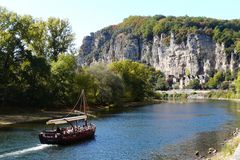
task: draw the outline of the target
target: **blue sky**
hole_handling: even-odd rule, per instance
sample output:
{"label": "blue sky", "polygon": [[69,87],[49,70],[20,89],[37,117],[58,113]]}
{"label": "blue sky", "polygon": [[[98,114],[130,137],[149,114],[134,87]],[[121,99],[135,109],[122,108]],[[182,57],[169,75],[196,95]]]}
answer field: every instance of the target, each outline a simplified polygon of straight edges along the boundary
{"label": "blue sky", "polygon": [[102,28],[113,24],[117,24],[130,15],[143,15],[147,16],[152,15],[161,14],[165,15],[182,16],[186,15],[191,16],[201,16],[217,18],[222,19],[233,19],[240,18],[240,0],[0,0],[0,5],[5,7],[9,10],[16,12],[20,14],[29,14],[35,17],[46,19],[51,16],[56,17],[69,19],[73,29],[73,31],[76,35],[76,43],[79,47],[84,36],[89,35],[90,32],[94,32]]}

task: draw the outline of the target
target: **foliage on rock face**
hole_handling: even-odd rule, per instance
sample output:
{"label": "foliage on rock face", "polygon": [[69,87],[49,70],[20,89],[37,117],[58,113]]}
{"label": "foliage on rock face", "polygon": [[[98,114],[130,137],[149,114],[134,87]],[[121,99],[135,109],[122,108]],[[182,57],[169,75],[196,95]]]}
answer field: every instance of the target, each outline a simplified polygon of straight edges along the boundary
{"label": "foliage on rock face", "polygon": [[237,44],[235,43],[240,37],[240,20],[220,20],[211,18],[199,17],[188,17],[190,16],[177,17],[169,16],[167,17],[159,15],[161,16],[152,16],[154,17],[146,16],[131,16],[127,18],[115,28],[119,30],[131,32],[136,35],[141,36],[148,39],[155,35],[159,35],[163,33],[169,37],[171,33],[175,34],[176,43],[181,43],[187,41],[187,35],[192,33],[197,34],[205,34],[212,37],[216,42],[224,44],[226,48],[226,52],[229,53],[233,52]]}

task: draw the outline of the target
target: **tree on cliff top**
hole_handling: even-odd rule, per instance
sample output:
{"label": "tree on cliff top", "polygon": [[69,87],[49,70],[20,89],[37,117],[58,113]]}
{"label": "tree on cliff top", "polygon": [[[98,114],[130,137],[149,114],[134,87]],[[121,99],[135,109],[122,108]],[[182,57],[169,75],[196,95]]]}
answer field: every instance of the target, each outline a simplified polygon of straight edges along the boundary
{"label": "tree on cliff top", "polygon": [[186,41],[188,34],[205,34],[212,37],[216,42],[225,44],[226,52],[231,53],[234,49],[236,45],[235,43],[240,37],[240,32],[239,34],[240,26],[240,20],[220,20],[212,18],[200,17],[193,17],[185,16],[179,17],[167,16],[169,17],[161,16],[131,16],[127,18],[122,22],[116,26],[117,30],[119,30],[133,33],[134,35],[141,36],[144,38],[151,39],[151,37],[155,35],[159,35],[163,33],[167,36],[170,36],[170,33],[175,33],[176,43],[181,43]]}

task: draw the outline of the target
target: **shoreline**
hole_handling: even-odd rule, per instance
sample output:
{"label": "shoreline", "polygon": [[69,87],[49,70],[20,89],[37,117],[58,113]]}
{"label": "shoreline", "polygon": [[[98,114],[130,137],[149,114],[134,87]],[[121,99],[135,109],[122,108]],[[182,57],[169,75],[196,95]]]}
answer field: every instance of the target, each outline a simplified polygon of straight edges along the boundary
{"label": "shoreline", "polygon": [[220,151],[215,153],[216,154],[210,155],[209,154],[208,160],[239,160],[240,150],[240,133],[238,128],[235,129],[237,130],[233,132],[233,136],[226,141]]}
{"label": "shoreline", "polygon": [[[4,114],[0,115],[0,127],[4,127],[10,125],[23,123],[38,122],[46,121],[50,119],[59,118],[60,118],[68,114],[71,110],[72,109],[56,111],[54,110],[42,110],[44,109],[40,110],[34,111],[38,113],[28,113],[10,114]],[[121,106],[125,108],[140,106],[154,104],[158,104],[163,102],[165,101],[159,100],[155,100],[151,101],[135,102],[129,102]],[[103,111],[104,111],[110,108],[115,108],[111,106],[95,106],[91,111],[90,116],[95,117],[94,115],[91,115],[93,113],[97,113]]]}
{"label": "shoreline", "polygon": [[[14,124],[31,122],[44,121],[55,118],[60,118],[65,115],[68,114],[71,109],[65,110],[67,109],[61,109],[60,111],[56,111],[56,107],[55,110],[35,110],[30,113],[4,114],[0,115],[0,127]],[[181,90],[176,90],[160,91],[156,91],[156,93],[165,93],[170,95],[179,94],[184,94],[188,95],[186,99],[187,101],[190,100],[218,100],[231,101],[240,102],[240,99],[222,98],[209,98],[208,99],[207,94],[211,92],[217,91],[219,90],[200,90],[185,89]],[[157,104],[165,102],[174,103],[184,101],[181,99],[171,99],[165,100],[153,99],[152,101],[134,102],[128,102],[122,105],[122,107],[133,107],[151,104]],[[95,113],[103,111],[114,107],[110,105],[111,106],[95,106],[91,111],[91,112]],[[36,113],[33,112],[38,112]]]}
{"label": "shoreline", "polygon": [[[71,109],[63,109],[59,111],[53,110],[46,110],[40,109],[42,110],[36,110],[31,113],[5,114],[0,115],[0,127],[16,124],[23,123],[33,122],[46,121],[50,119],[56,118],[60,118],[67,114],[68,114]],[[212,100],[231,101],[240,102],[240,99],[222,98],[210,98],[206,97],[207,93],[212,92],[208,90],[179,90],[170,90],[168,91],[156,91],[159,93],[176,94],[188,94],[188,96],[185,102],[189,100]],[[145,105],[156,104],[167,102],[172,103],[180,102],[184,100],[171,100],[173,99],[165,100],[153,99],[152,101],[134,102],[129,102],[122,105],[122,107],[126,108],[129,107],[133,107]],[[96,113],[107,110],[111,108],[115,108],[112,106],[95,106],[91,111],[92,113]],[[195,96],[191,97],[193,96],[191,95],[197,95]],[[33,113],[33,112],[37,112],[38,113]],[[197,94],[201,94],[200,96]]]}

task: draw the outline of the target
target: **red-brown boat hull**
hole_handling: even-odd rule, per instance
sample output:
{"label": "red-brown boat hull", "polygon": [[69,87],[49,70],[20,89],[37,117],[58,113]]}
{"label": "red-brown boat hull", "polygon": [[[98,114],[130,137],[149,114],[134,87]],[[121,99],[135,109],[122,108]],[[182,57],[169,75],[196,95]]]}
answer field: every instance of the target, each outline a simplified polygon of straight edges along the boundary
{"label": "red-brown boat hull", "polygon": [[75,143],[83,141],[89,139],[93,138],[95,134],[96,127],[90,127],[92,128],[85,129],[81,131],[75,132],[69,134],[65,134],[54,132],[48,132],[44,131],[39,134],[39,139],[42,144],[53,144],[66,145]]}

